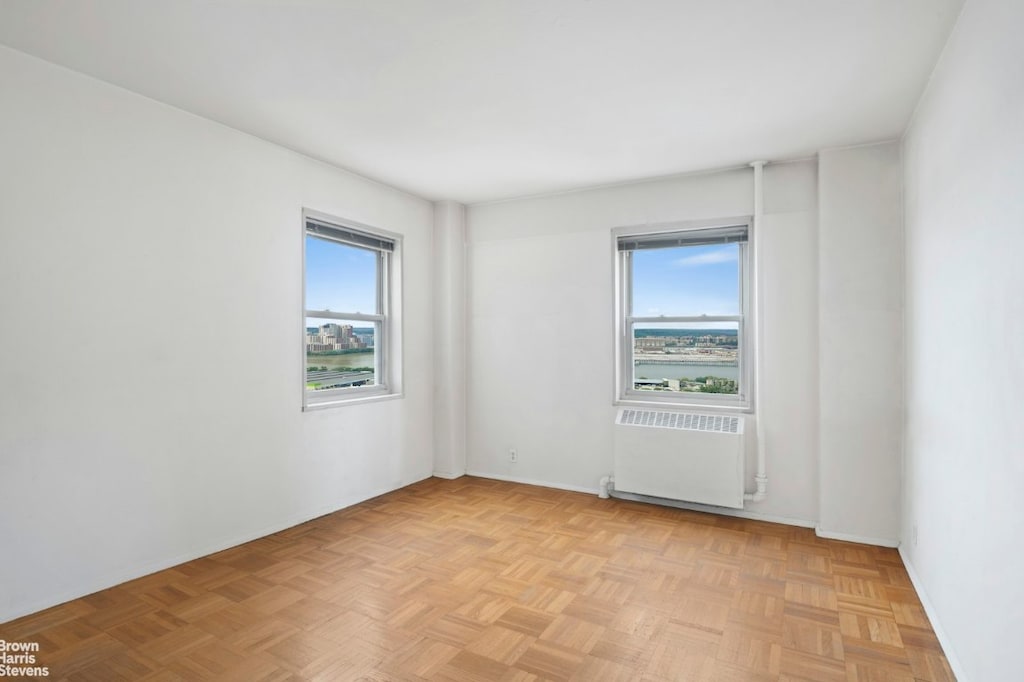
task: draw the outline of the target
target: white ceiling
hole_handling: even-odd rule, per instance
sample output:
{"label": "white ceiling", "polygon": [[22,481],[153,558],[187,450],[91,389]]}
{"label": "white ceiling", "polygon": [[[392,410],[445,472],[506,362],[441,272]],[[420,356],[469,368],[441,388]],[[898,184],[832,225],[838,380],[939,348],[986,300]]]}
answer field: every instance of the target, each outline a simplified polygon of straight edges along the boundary
{"label": "white ceiling", "polygon": [[419,195],[469,203],[742,164],[754,159],[799,158],[824,148],[894,138],[902,132],[964,0],[166,0],[3,0],[0,4],[0,42]]}

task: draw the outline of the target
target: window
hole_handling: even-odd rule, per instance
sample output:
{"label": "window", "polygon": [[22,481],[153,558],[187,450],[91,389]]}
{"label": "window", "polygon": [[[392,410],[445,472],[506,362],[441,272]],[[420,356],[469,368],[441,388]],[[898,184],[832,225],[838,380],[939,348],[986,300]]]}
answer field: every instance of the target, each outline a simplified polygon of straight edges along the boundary
{"label": "window", "polygon": [[629,228],[616,229],[617,263],[617,351],[619,359],[617,378],[618,400],[665,402],[745,408],[750,407],[751,345],[746,335],[749,303],[749,221],[744,219],[706,224],[688,224],[660,230]]}
{"label": "window", "polygon": [[395,350],[397,346],[393,337],[393,312],[396,307],[397,288],[394,284],[399,241],[396,236],[356,224],[305,212],[304,217],[304,389],[303,407],[335,404],[358,398],[395,393]]}

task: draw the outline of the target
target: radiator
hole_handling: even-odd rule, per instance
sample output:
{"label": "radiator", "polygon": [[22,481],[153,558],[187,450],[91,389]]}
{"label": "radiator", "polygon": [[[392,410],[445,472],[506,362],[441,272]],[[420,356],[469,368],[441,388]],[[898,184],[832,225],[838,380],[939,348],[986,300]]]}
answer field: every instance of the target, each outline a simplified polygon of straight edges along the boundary
{"label": "radiator", "polygon": [[618,491],[678,500],[735,508],[743,508],[745,451],[744,442],[744,420],[742,416],[698,414],[636,409],[619,409],[614,429],[614,489]]}

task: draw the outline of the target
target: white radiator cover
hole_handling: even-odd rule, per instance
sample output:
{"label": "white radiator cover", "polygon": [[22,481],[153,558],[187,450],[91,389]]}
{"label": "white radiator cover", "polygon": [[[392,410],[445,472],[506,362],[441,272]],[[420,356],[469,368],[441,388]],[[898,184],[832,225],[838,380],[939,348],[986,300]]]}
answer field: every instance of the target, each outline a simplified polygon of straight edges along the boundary
{"label": "white radiator cover", "polygon": [[675,500],[742,509],[744,501],[744,465],[745,461],[744,420],[742,416],[671,412],[655,410],[619,409],[614,429],[614,490]]}

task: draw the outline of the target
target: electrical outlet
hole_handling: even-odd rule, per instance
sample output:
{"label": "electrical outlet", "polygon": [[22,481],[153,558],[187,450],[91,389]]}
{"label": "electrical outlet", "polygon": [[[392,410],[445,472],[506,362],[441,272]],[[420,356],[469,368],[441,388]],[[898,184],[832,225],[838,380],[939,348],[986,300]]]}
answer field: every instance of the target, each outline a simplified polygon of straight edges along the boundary
{"label": "electrical outlet", "polygon": [[518,460],[518,454],[516,449],[513,448],[509,450],[509,459],[511,463],[516,463]]}

